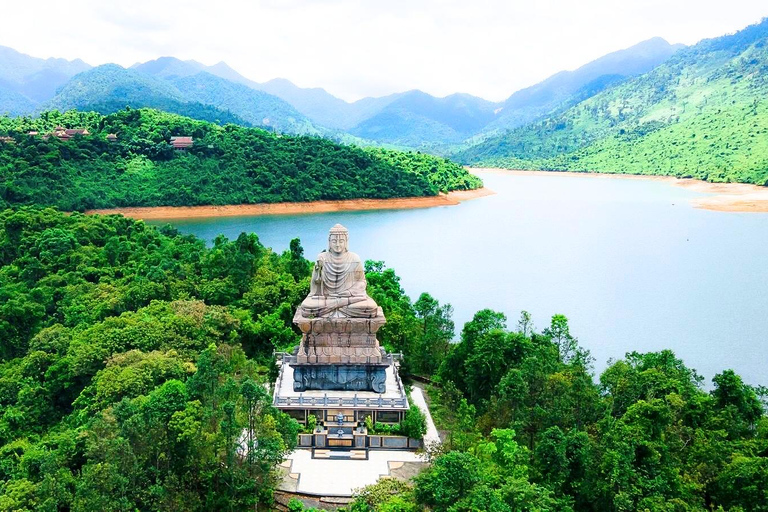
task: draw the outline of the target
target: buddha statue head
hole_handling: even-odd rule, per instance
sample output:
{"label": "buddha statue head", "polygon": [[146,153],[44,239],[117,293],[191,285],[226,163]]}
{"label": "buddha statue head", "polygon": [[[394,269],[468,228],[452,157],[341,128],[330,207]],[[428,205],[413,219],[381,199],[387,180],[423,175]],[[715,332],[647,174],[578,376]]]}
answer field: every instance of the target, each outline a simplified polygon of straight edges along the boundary
{"label": "buddha statue head", "polygon": [[338,255],[348,251],[348,230],[340,224],[337,224],[331,228],[329,234],[329,251],[334,254]]}

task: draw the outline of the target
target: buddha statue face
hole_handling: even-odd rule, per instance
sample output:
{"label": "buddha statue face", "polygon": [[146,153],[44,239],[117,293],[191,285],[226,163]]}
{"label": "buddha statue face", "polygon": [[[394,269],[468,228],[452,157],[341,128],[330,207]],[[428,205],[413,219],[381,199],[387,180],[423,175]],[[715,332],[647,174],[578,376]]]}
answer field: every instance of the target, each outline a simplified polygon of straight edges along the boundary
{"label": "buddha statue face", "polygon": [[334,254],[338,255],[347,251],[348,234],[348,230],[339,224],[337,224],[330,230],[329,237],[329,251]]}
{"label": "buddha statue face", "polygon": [[329,237],[329,251],[335,254],[340,254],[347,251],[347,241],[348,237],[343,234],[332,233]]}

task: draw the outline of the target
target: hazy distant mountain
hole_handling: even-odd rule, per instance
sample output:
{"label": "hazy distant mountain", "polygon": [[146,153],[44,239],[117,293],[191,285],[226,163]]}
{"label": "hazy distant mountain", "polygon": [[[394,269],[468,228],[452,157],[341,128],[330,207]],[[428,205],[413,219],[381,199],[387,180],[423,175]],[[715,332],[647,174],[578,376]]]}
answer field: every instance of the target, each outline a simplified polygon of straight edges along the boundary
{"label": "hazy distant mountain", "polygon": [[194,61],[185,61],[191,65],[198,64],[202,70],[219,77],[277,97],[288,103],[300,113],[318,125],[334,129],[347,129],[355,125],[360,119],[352,105],[332,95],[321,88],[302,88],[283,78],[277,78],[264,83],[258,83],[243,76],[223,61],[211,66],[206,66]]}
{"label": "hazy distant mountain", "polygon": [[[224,62],[209,66],[196,61],[164,57],[135,65],[127,70],[115,64],[92,69],[81,60],[37,59],[0,46],[0,107],[15,114],[31,112],[37,103],[46,102],[46,106],[61,108],[98,106],[102,112],[118,105],[151,106],[172,105],[175,113],[189,102],[214,107],[203,109],[205,118],[235,116],[253,125],[268,125],[280,131],[329,135],[334,130],[343,130],[352,136],[380,143],[423,148],[445,147],[471,138],[482,139],[501,131],[532,122],[554,111],[578,103],[632,76],[648,71],[672,55],[681,45],[671,45],[657,37],[626,49],[609,54],[574,71],[561,72],[536,85],[515,93],[503,103],[494,103],[466,94],[454,94],[441,99],[416,90],[348,103],[319,88],[302,88],[281,77],[262,84],[246,78]],[[62,89],[53,99],[56,88]]]}
{"label": "hazy distant mountain", "polygon": [[206,66],[193,60],[183,61],[174,57],[161,57],[157,59],[143,63],[138,63],[128,68],[137,72],[163,78],[178,78],[193,75],[205,70]]}
{"label": "hazy distant mountain", "polygon": [[56,96],[39,107],[39,110],[55,109],[62,110],[74,109],[83,110],[93,110],[103,113],[109,113],[128,106],[136,108],[151,107],[212,122],[250,124],[246,121],[230,112],[199,102],[191,101],[174,86],[166,81],[150,75],[140,73],[132,69],[125,69],[115,64],[107,64],[88,70],[73,77],[59,92]]}
{"label": "hazy distant mountain", "polygon": [[161,58],[132,66],[132,71],[158,78],[174,87],[186,99],[229,111],[256,126],[268,126],[284,132],[320,135],[322,131],[290,104],[277,97],[261,91],[252,86],[257,84],[240,75],[225,63],[221,62],[213,66],[207,66],[193,60],[182,61],[173,57],[161,57]]}
{"label": "hazy distant mountain", "polygon": [[42,59],[29,56],[7,47],[0,46],[0,89],[4,89],[2,96],[2,106],[0,112],[6,112],[29,113],[34,109],[34,105],[47,100],[54,96],[56,90],[69,80],[73,76],[92,67],[79,59],[72,61],[56,58]]}
{"label": "hazy distant mountain", "polygon": [[164,99],[168,98],[179,101],[185,101],[184,97],[179,90],[165,81],[149,75],[143,74],[131,69],[126,69],[114,64],[106,64],[79,74],[69,81],[46,106],[62,109],[81,108],[89,104],[115,100],[123,101],[132,106],[154,101],[160,98]]}
{"label": "hazy distant mountain", "polygon": [[360,137],[390,144],[415,147],[459,142],[480,130],[494,119],[494,110],[497,104],[466,94],[456,94],[442,98],[436,98],[421,91],[410,91],[400,95],[379,109],[379,111],[350,129],[350,133]]}
{"label": "hazy distant mountain", "polygon": [[[145,63],[134,65],[132,69],[165,78],[187,77],[203,71],[215,76],[282,99],[297,111],[317,125],[333,129],[348,130],[382,112],[383,109],[397,100],[409,94],[426,94],[419,91],[399,93],[377,98],[366,98],[350,103],[334,96],[321,88],[302,88],[283,78],[277,78],[264,83],[258,83],[243,76],[223,61],[210,67],[193,60],[183,61],[168,56]],[[419,113],[412,113],[414,117],[420,117]],[[367,127],[361,127],[361,131],[366,131]],[[374,120],[371,124],[376,125]]]}
{"label": "hazy distant mountain", "polygon": [[611,53],[573,71],[563,71],[536,85],[518,92],[502,103],[495,103],[464,94],[456,94],[443,98],[437,98],[421,91],[411,91],[378,98],[365,98],[349,104],[320,88],[302,88],[281,77],[265,83],[257,83],[242,76],[223,62],[205,69],[211,73],[281,98],[318,125],[344,130],[356,136],[382,143],[416,147],[428,147],[457,143],[476,134],[499,131],[532,122],[556,109],[577,103],[629,77],[646,72],[665,60],[683,45],[671,45],[661,38],[654,38],[627,49]]}
{"label": "hazy distant mountain", "polygon": [[642,74],[651,70],[666,60],[685,45],[672,45],[663,39],[656,37],[637,44],[629,48],[610,53],[587,64],[573,71],[562,71],[535,85],[516,92],[503,102],[496,120],[487,127],[486,131],[515,128],[533,121],[566,104],[575,104],[626,78]]}
{"label": "hazy distant mountain", "polygon": [[187,98],[205,104],[213,105],[219,108],[228,110],[254,125],[260,125],[269,126],[283,132],[320,135],[321,131],[308,119],[286,102],[275,96],[268,94],[211,74],[207,72],[200,72],[196,74],[172,79],[169,81]]}
{"label": "hazy distant mountain", "polygon": [[14,91],[6,87],[0,86],[0,115],[4,115],[7,114],[13,116],[25,115],[31,112],[35,109],[36,103],[25,96]]}
{"label": "hazy distant mountain", "polygon": [[283,99],[292,105],[300,112],[319,124],[330,128],[345,129],[351,126],[347,120],[352,114],[349,103],[332,95],[321,88],[301,88],[286,79],[278,78],[262,84],[257,84],[253,87]]}
{"label": "hazy distant mountain", "polygon": [[[227,64],[222,61],[214,65],[210,66],[201,65],[204,71],[206,71],[211,74],[231,81],[237,83],[251,87],[256,89],[259,84],[245,77],[232,68]],[[193,63],[200,64],[195,61],[189,61]]]}

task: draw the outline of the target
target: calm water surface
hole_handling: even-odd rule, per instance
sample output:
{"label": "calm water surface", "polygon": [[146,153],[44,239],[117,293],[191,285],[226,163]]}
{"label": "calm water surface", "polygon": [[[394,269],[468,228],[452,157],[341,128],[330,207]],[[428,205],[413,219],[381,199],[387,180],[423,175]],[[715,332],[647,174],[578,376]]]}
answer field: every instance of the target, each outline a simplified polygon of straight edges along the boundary
{"label": "calm water surface", "polygon": [[708,380],[723,369],[733,368],[752,384],[768,384],[768,214],[711,212],[692,208],[687,200],[700,194],[657,181],[563,176],[528,176],[481,173],[486,185],[498,194],[450,207],[407,210],[181,220],[172,222],[182,232],[193,233],[209,241],[221,233],[232,239],[242,232],[255,232],[264,244],[282,252],[293,238],[299,236],[310,260],[326,246],[328,229],[337,222],[350,228],[350,249],[365,259],[383,260],[401,276],[404,288],[414,300],[423,290],[454,307],[457,333],[478,309],[489,308],[506,313],[513,328],[522,309],[532,313],[537,330],[546,327],[552,314],[563,313],[570,319],[571,331],[596,359],[596,370],[601,371],[609,358],[620,358],[628,351],[653,351],[669,348]]}

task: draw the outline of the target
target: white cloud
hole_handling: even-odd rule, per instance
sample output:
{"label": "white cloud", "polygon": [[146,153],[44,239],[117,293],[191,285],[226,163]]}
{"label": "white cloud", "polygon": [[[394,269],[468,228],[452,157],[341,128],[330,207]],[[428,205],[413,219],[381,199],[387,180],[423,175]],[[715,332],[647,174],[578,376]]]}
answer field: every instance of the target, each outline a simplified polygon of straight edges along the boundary
{"label": "white cloud", "polygon": [[0,44],[39,57],[81,58],[92,64],[115,62],[125,66],[166,55],[212,64],[223,60],[251,79],[263,81],[282,76],[304,87],[322,87],[350,101],[366,95],[380,95],[416,88],[440,96],[463,91],[497,101],[562,69],[573,69],[602,55],[655,36],[687,44],[737,30],[768,15],[764,0],[624,0],[583,0],[499,1],[433,0],[214,0],[105,2],[101,0],[73,0],[4,4],[0,21]]}

